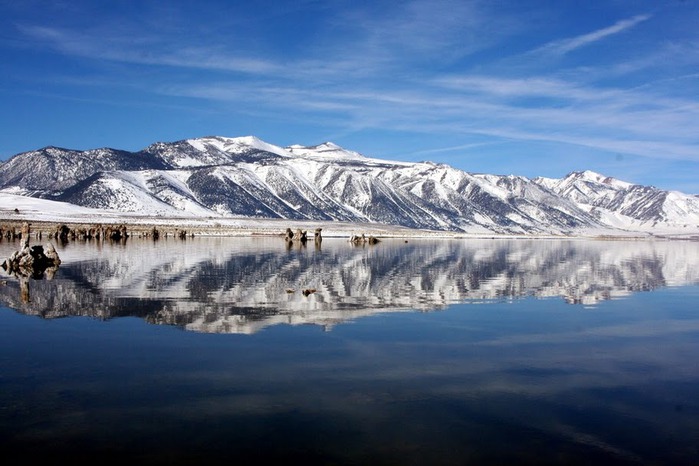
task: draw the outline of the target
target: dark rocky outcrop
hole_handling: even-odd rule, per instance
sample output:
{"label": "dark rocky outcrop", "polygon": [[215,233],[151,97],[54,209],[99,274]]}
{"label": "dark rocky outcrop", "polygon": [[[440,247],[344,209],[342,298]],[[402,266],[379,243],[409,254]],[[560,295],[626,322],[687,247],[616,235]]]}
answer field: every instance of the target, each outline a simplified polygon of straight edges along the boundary
{"label": "dark rocky outcrop", "polygon": [[116,241],[128,238],[128,234],[126,226],[122,224],[117,226],[109,226],[105,228],[104,233],[104,238],[114,240]]}
{"label": "dark rocky outcrop", "polygon": [[298,228],[296,232],[294,235],[294,241],[299,241],[303,243],[307,242],[307,231],[303,231],[299,229]]}
{"label": "dark rocky outcrop", "polygon": [[307,231],[303,231],[299,229],[294,233],[291,228],[287,228],[284,234],[284,238],[287,243],[299,242],[304,245],[307,241]]}
{"label": "dark rocky outcrop", "polygon": [[45,247],[40,245],[29,246],[30,230],[30,225],[26,222],[22,228],[22,248],[14,252],[0,265],[7,273],[21,277],[43,278],[45,274],[51,277],[55,273],[61,261],[54,247],[51,243],[47,243]]}
{"label": "dark rocky outcrop", "polygon": [[371,235],[367,236],[363,233],[360,235],[352,235],[349,240],[352,244],[359,245],[368,244],[373,245],[379,243],[380,241],[379,239]]}
{"label": "dark rocky outcrop", "polygon": [[54,239],[59,240],[64,243],[70,240],[105,239],[118,240],[127,239],[129,235],[126,225],[94,225],[87,227],[82,226],[71,228],[64,224],[56,227],[55,231],[51,235]]}

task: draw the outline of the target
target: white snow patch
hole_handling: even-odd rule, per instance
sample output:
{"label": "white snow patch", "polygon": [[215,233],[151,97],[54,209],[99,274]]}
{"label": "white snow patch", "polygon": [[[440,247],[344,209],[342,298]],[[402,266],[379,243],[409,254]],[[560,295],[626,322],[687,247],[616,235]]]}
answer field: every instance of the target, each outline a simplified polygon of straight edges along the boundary
{"label": "white snow patch", "polygon": [[237,154],[246,150],[253,149],[273,153],[285,157],[290,157],[289,152],[282,148],[265,142],[254,136],[245,136],[243,137],[230,138],[222,137],[209,137],[186,140],[190,145],[199,151],[206,152],[212,147],[222,152],[230,154]]}

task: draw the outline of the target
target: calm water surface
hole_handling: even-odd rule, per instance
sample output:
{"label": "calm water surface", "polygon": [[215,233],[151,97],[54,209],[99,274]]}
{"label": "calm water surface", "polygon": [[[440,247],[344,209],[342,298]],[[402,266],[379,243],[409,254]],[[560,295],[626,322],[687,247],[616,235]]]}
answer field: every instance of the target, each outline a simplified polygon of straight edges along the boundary
{"label": "calm water surface", "polygon": [[[699,464],[699,242],[504,240],[388,240],[371,247],[354,247],[343,240],[325,239],[321,247],[288,247],[278,238],[195,238],[184,241],[129,239],[126,244],[72,243],[56,246],[64,263],[40,279],[25,279],[0,273],[0,446],[4,460],[40,456],[69,461],[103,458],[153,464],[212,464],[268,460],[322,464]],[[20,243],[0,241],[0,257],[7,257]]]}

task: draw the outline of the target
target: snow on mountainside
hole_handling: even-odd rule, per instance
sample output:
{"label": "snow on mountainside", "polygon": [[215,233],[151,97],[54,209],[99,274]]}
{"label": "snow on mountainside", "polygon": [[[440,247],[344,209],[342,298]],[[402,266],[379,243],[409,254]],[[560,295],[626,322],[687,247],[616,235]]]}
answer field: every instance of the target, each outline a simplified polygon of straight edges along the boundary
{"label": "snow on mountainside", "polygon": [[243,161],[257,161],[274,156],[287,157],[291,156],[284,149],[264,142],[253,136],[230,138],[212,136],[170,143],[154,143],[143,151],[165,160],[173,168],[185,168],[223,165]]}
{"label": "snow on mountainside", "polygon": [[134,153],[106,148],[83,151],[78,151],[52,147],[41,149],[16,155],[9,160],[0,167],[0,187],[16,186],[22,192],[28,195],[35,195],[41,197],[50,197],[53,193],[62,191],[98,172],[113,170],[136,170],[149,168],[158,169],[164,169],[169,167],[160,159],[147,152]]}
{"label": "snow on mountainside", "polygon": [[211,215],[211,210],[199,203],[187,185],[180,180],[182,172],[146,170],[129,172],[125,171],[102,172],[97,174],[85,181],[77,184],[56,197],[57,200],[92,208],[119,210],[123,212],[145,212],[155,216],[181,216],[183,212],[187,212],[191,215],[200,216]]}
{"label": "snow on mountainside", "polygon": [[561,179],[473,174],[445,165],[428,162],[412,163],[368,158],[328,142],[314,146],[295,145],[284,148],[267,143],[252,136],[233,138],[211,136],[168,143],[155,143],[138,152],[103,149],[75,151],[51,147],[16,155],[0,167],[0,192],[52,199],[82,206],[155,216],[204,217],[234,216],[255,218],[382,223],[420,229],[513,234],[582,234],[586,232],[610,230],[697,234],[699,223],[699,198],[628,183],[588,171],[572,173]]}
{"label": "snow on mountainside", "polygon": [[327,142],[316,146],[307,147],[299,145],[291,145],[286,148],[292,155],[305,156],[321,160],[368,160],[363,156],[356,152],[346,150],[331,142]]}
{"label": "snow on mountainside", "polygon": [[686,227],[699,225],[699,198],[674,191],[665,191],[647,186],[635,185],[589,171],[572,173],[559,180],[539,178],[535,181],[561,196],[575,202],[587,211],[600,218],[607,216],[606,224],[625,219],[629,226],[646,230],[660,225]]}
{"label": "snow on mountainside", "polygon": [[254,136],[249,136],[234,138],[217,137],[213,136],[211,137],[188,140],[187,142],[202,152],[206,152],[209,148],[213,147],[223,152],[236,154],[237,153],[243,153],[253,151],[273,153],[285,157],[289,154],[280,147],[264,142]]}

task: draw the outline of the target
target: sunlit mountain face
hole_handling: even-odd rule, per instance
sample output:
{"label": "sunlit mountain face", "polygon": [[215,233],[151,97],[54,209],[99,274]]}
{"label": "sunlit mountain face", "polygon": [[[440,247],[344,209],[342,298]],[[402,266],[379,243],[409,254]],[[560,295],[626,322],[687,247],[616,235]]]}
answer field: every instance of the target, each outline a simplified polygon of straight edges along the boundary
{"label": "sunlit mountain face", "polygon": [[399,162],[369,158],[331,143],[309,146],[278,147],[253,137],[208,137],[167,143],[155,143],[136,153],[108,148],[80,151],[49,147],[16,155],[0,166],[0,192],[62,201],[80,206],[157,216],[190,217],[230,216],[276,219],[381,223],[411,228],[476,233],[575,235],[607,231],[699,234],[699,197],[644,186],[638,186],[588,171],[572,173],[561,179],[535,178],[469,173],[444,164]]}

